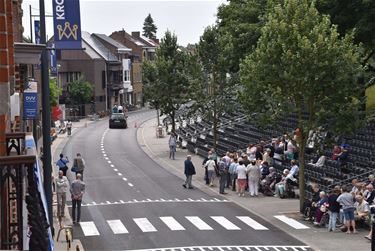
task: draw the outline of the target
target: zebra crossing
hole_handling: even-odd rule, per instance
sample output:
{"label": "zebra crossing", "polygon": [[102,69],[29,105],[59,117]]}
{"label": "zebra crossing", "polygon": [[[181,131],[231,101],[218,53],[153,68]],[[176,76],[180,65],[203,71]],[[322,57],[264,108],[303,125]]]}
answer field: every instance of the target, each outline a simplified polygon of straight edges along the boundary
{"label": "zebra crossing", "polygon": [[[131,218],[132,222],[134,222],[138,229],[144,233],[156,232],[160,231],[154,226],[161,222],[171,231],[184,231],[188,228],[194,227],[193,228],[200,231],[211,231],[219,229],[222,229],[230,231],[235,231],[244,230],[247,228],[258,231],[267,231],[270,229],[248,216],[238,216],[230,218],[229,219],[223,216],[211,216],[203,219],[197,216],[187,216],[177,219],[171,216],[164,216],[157,219],[139,218]],[[120,219],[113,219],[111,220],[105,220],[109,227],[115,235],[124,234],[129,234],[130,226],[126,227]],[[309,227],[295,220],[284,215],[277,215],[273,217],[283,222],[287,226],[297,230],[305,229],[309,229]],[[86,221],[84,222],[80,222],[80,226],[84,235],[87,236],[96,236],[100,235],[100,232],[93,221]],[[190,224],[190,226],[184,224]]]}

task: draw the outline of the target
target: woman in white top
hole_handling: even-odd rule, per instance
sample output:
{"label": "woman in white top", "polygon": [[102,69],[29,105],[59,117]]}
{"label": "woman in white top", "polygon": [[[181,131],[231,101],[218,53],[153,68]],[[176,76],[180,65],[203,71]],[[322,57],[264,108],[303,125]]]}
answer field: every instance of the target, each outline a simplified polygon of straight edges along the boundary
{"label": "woman in white top", "polygon": [[237,174],[237,179],[238,191],[238,195],[244,197],[244,192],[246,185],[246,179],[247,169],[243,163],[243,162],[244,161],[240,160],[236,170]]}
{"label": "woman in white top", "polygon": [[209,182],[209,186],[213,186],[213,182],[216,176],[216,165],[215,161],[211,158],[205,163],[204,167],[207,167],[207,173]]}
{"label": "woman in white top", "polygon": [[250,196],[258,196],[259,184],[260,179],[261,175],[260,166],[260,161],[258,160],[257,162],[253,161],[252,163],[248,165],[247,170],[248,168],[248,180]]}

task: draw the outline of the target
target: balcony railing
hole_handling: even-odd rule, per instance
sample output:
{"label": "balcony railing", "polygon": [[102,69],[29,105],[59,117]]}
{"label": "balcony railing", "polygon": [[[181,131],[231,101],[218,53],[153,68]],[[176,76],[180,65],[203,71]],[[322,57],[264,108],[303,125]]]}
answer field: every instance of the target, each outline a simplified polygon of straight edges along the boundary
{"label": "balcony railing", "polygon": [[[25,154],[25,146],[28,147],[28,143],[25,140],[25,133],[14,133],[10,134],[6,134],[7,150],[8,155],[13,154],[12,156],[0,156],[0,198],[1,214],[0,218],[1,224],[0,249],[5,250],[22,250],[26,249],[33,250],[48,250],[49,244],[49,240],[48,225],[39,190],[36,172],[37,168],[37,157],[35,154],[29,155]],[[27,215],[27,226],[24,226],[23,219]],[[24,243],[28,243],[28,247],[24,247]],[[24,205],[26,200],[26,208]],[[25,238],[29,239],[27,242]]]}

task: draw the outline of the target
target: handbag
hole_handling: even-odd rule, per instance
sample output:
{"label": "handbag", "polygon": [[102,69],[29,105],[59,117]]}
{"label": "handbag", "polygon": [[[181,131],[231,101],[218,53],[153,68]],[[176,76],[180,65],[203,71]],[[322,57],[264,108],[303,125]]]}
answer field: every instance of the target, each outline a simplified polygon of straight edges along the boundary
{"label": "handbag", "polygon": [[71,169],[71,172],[77,172],[78,170],[77,166],[73,166]]}

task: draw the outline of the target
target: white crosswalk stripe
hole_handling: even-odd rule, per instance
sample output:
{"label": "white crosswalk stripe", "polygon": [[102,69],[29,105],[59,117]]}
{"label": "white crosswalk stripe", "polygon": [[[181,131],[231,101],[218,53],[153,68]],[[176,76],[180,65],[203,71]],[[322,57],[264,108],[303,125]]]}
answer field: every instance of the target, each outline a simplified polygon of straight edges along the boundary
{"label": "white crosswalk stripe", "polygon": [[251,227],[255,230],[268,230],[268,228],[267,228],[251,218],[246,216],[237,216],[237,218],[246,224]]}
{"label": "white crosswalk stripe", "polygon": [[178,231],[185,230],[185,228],[178,222],[172,217],[160,217],[161,220],[173,231]]}
{"label": "white crosswalk stripe", "polygon": [[133,220],[143,232],[156,232],[157,230],[151,223],[147,218],[134,218]]}
{"label": "white crosswalk stripe", "polygon": [[[248,216],[241,216],[229,217],[227,218],[223,216],[210,216],[210,218],[220,225],[223,228],[227,230],[241,230],[240,225],[235,225],[239,222],[242,222],[253,230],[260,231],[269,230],[269,229],[252,218]],[[158,217],[171,231],[185,231],[186,228],[179,219],[171,216]],[[142,232],[156,232],[159,230],[154,227],[153,222],[157,219],[139,218],[133,218],[133,220]],[[184,216],[196,229],[204,231],[207,230],[214,230],[213,225],[210,226],[205,220],[197,216]],[[120,219],[105,220],[115,235],[122,234],[128,234],[129,231]],[[98,236],[100,234],[93,220],[79,223],[84,235],[85,236]],[[300,230],[305,229],[309,229],[309,227],[295,220],[284,215],[275,215],[274,217],[294,229]]]}
{"label": "white crosswalk stripe", "polygon": [[295,229],[309,229],[309,227],[301,223],[294,219],[288,217],[284,215],[276,215],[274,217],[285,223]]}
{"label": "white crosswalk stripe", "polygon": [[80,225],[83,232],[85,236],[96,236],[100,235],[98,229],[96,227],[94,222],[92,221],[88,221],[86,222],[80,222]]}
{"label": "white crosswalk stripe", "polygon": [[122,234],[129,233],[128,231],[121,221],[122,220],[117,219],[115,220],[107,220],[108,225],[109,225],[112,230],[114,234]]}
{"label": "white crosswalk stripe", "polygon": [[239,227],[234,224],[224,217],[222,216],[211,216],[211,218],[217,222],[219,224],[228,230],[242,230]]}
{"label": "white crosswalk stripe", "polygon": [[213,228],[208,225],[208,224],[198,217],[196,216],[186,216],[187,221],[188,220],[195,226],[200,230],[213,230]]}

